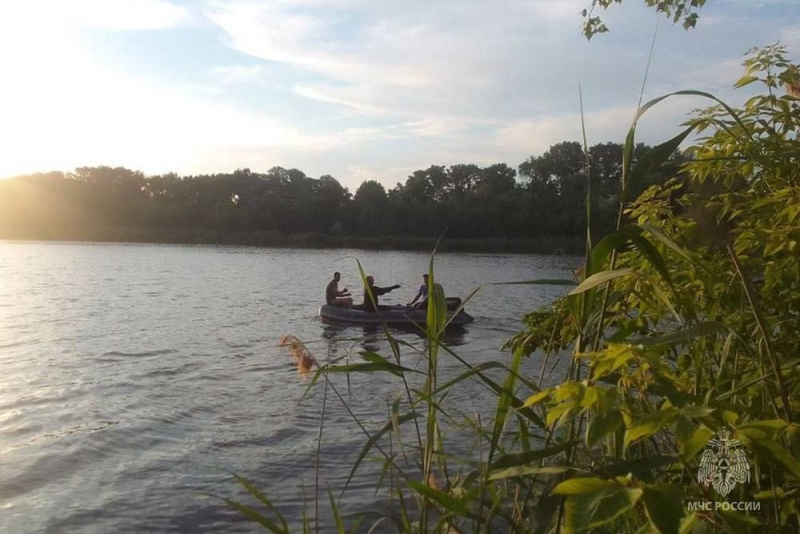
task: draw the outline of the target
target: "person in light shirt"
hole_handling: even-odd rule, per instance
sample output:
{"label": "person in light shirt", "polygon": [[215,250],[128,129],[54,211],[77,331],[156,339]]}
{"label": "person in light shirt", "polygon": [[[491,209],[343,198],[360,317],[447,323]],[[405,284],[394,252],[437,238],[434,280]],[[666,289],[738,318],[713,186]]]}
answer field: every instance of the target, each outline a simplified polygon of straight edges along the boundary
{"label": "person in light shirt", "polygon": [[[418,292],[411,302],[410,301],[406,306],[413,307],[416,309],[421,309],[427,306],[428,286],[429,274],[423,274],[423,284],[419,288]],[[416,302],[419,300],[419,303]]]}

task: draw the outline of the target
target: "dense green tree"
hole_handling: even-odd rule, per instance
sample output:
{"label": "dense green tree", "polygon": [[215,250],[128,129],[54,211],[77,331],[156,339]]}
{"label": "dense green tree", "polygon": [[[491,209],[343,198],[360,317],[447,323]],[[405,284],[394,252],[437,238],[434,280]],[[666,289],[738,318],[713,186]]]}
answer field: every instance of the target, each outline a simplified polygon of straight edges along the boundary
{"label": "dense green tree", "polygon": [[[168,236],[172,229],[184,232],[272,232],[280,234],[302,234],[306,233],[387,236],[472,238],[560,236],[574,240],[584,238],[586,175],[586,158],[579,144],[566,142],[552,146],[544,155],[531,157],[519,166],[519,180],[516,171],[503,162],[483,167],[474,164],[434,165],[410,173],[406,180],[389,190],[375,180],[365,181],[353,195],[335,178],[327,174],[313,179],[299,170],[274,166],[263,174],[244,168],[225,174],[182,176],[173,173],[150,176],[120,167],[80,167],[71,173],[28,176],[0,182],[1,220],[6,221],[4,235],[53,236],[69,233],[76,239],[92,228],[115,228],[124,235],[124,229],[146,229],[150,235],[162,228]],[[599,228],[614,223],[617,199],[616,191],[621,165],[621,146],[608,143],[590,148],[593,218]]]}
{"label": "dense green tree", "polygon": [[528,208],[531,219],[542,228],[559,235],[578,235],[586,228],[585,207],[586,190],[587,186],[586,161],[581,145],[577,142],[564,142],[554,145],[542,156],[530,158],[519,166],[520,174],[528,178]]}
{"label": "dense green tree", "polygon": [[382,184],[374,180],[367,180],[357,189],[353,199],[353,210],[355,229],[357,233],[361,235],[376,236],[384,235],[386,226],[386,212],[389,204],[386,190]]}
{"label": "dense green tree", "polygon": [[348,216],[348,208],[351,201],[351,195],[347,189],[341,185],[339,181],[330,175],[322,175],[317,186],[314,211],[316,222],[315,231],[340,233]]}

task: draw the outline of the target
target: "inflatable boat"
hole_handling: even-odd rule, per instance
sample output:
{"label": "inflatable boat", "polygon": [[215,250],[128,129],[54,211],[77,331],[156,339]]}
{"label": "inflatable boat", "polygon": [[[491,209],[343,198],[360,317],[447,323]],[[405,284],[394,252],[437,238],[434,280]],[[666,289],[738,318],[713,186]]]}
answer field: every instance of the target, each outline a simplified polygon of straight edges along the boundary
{"label": "inflatable boat", "polygon": [[[319,316],[326,322],[365,325],[415,326],[414,325],[424,326],[427,321],[427,311],[423,309],[415,309],[411,307],[401,305],[391,306],[380,306],[378,312],[367,312],[356,306],[349,308],[327,305],[322,305],[319,310]],[[473,321],[473,317],[463,310],[457,311],[449,309],[447,313],[448,327],[461,327]]]}

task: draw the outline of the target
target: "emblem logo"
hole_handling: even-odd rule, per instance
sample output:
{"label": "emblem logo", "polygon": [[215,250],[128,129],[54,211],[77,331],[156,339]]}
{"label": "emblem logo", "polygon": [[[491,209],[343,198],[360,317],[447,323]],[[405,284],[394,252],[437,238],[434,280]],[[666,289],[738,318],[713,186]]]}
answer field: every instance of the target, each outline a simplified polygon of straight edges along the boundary
{"label": "emblem logo", "polygon": [[697,478],[698,482],[705,487],[711,486],[723,497],[727,496],[734,488],[737,483],[748,483],[750,479],[750,468],[749,463],[741,444],[738,440],[732,438],[729,430],[723,429],[713,438],[708,443],[701,457]]}

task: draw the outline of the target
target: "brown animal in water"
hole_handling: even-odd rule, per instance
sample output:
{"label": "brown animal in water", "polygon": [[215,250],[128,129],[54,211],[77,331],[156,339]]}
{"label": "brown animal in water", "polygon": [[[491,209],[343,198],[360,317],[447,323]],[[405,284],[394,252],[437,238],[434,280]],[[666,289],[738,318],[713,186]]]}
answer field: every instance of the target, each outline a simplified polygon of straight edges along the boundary
{"label": "brown animal in water", "polygon": [[292,335],[284,335],[280,341],[279,345],[288,347],[294,362],[297,366],[299,371],[304,374],[309,372],[317,362],[299,339]]}

